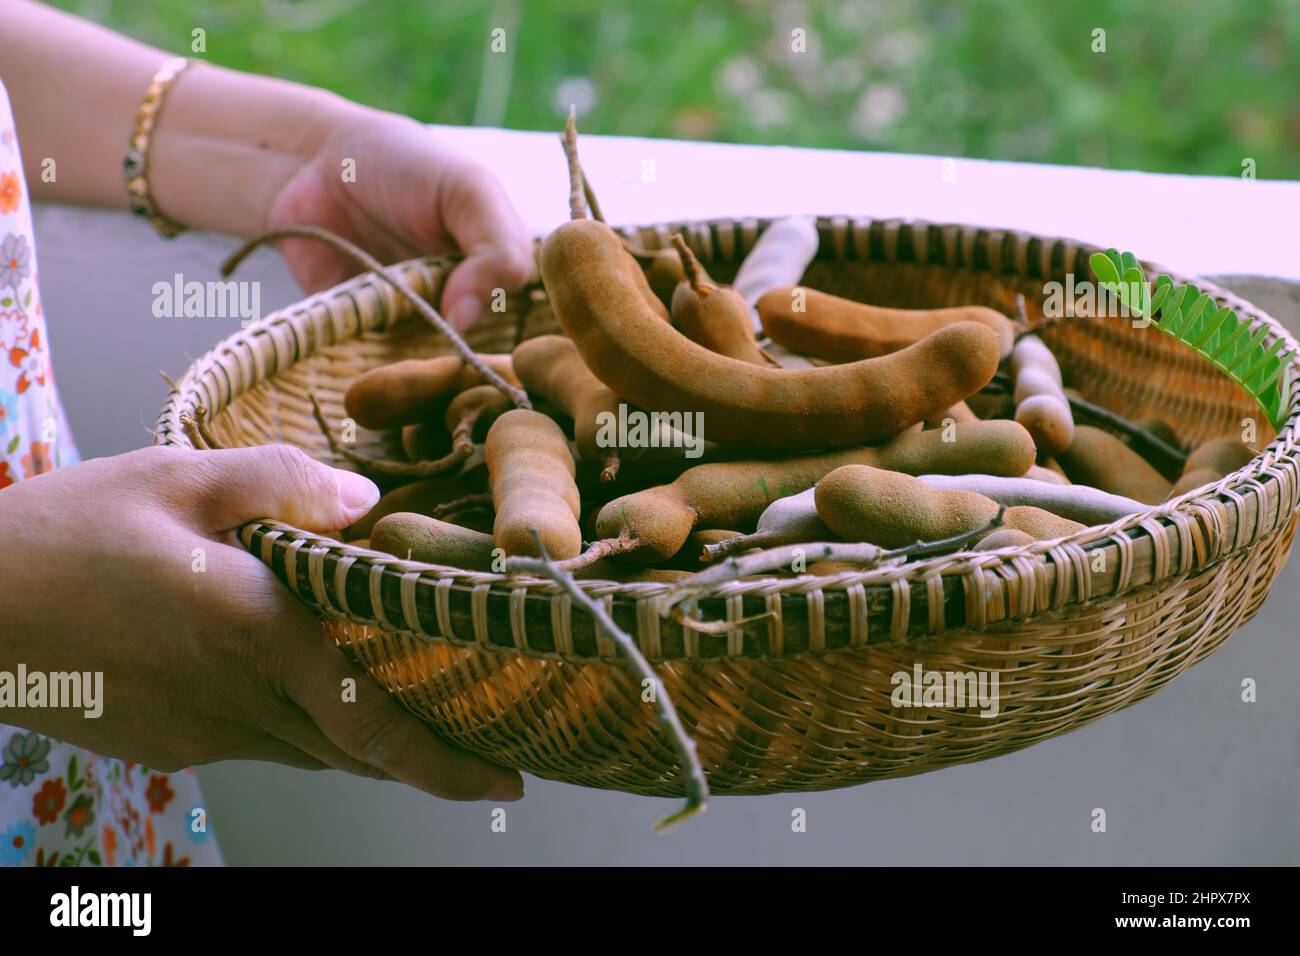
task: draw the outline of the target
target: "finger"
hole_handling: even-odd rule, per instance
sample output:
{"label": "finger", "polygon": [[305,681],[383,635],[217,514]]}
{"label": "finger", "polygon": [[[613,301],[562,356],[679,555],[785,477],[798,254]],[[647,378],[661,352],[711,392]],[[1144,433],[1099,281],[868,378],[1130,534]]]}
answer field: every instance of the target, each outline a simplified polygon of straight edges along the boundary
{"label": "finger", "polygon": [[325,736],[307,714],[295,705],[290,704],[286,706],[287,713],[276,722],[274,729],[275,736],[322,765],[369,779],[392,780],[391,776],[381,769],[356,759],[338,747]]}
{"label": "finger", "polygon": [[317,770],[330,769],[330,764],[296,746],[292,743],[272,735],[262,735],[261,738],[249,744],[246,748],[222,757],[223,760],[247,760],[274,763],[305,770]]}
{"label": "finger", "polygon": [[[300,634],[286,650],[283,683],[288,696],[308,714],[326,738],[356,762],[380,769],[393,778],[440,797],[456,800],[515,800],[522,796],[523,786],[521,775],[445,744],[331,645],[317,627],[314,633]],[[355,680],[355,696],[342,693],[345,680]]]}
{"label": "finger", "polygon": [[380,491],[367,477],[320,464],[298,449],[288,445],[270,445],[251,448],[205,451],[191,456],[196,465],[193,486],[184,488],[183,504],[206,532],[213,533],[234,528],[257,518],[274,518],[307,530],[330,531],[346,527],[363,517],[379,499]]}
{"label": "finger", "polygon": [[444,314],[456,328],[463,330],[476,321],[491,301],[496,290],[517,291],[535,274],[535,261],[532,239],[498,180],[480,166],[472,165],[458,175],[447,178],[456,185],[445,201],[443,215],[449,231],[466,257],[450,274],[442,294],[441,305]]}

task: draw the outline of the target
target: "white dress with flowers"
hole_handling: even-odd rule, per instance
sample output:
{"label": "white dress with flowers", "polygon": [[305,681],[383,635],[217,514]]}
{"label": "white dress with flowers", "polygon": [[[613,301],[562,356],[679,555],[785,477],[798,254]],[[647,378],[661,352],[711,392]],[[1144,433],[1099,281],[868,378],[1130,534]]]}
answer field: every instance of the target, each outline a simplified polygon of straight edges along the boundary
{"label": "white dress with flowers", "polygon": [[[93,753],[32,732],[0,724],[0,865],[180,865],[221,863],[192,770],[170,775]],[[57,394],[49,360],[30,210],[13,118],[4,84],[0,81],[0,507],[4,507],[4,489],[18,481],[77,462],[78,458]],[[0,659],[0,669],[14,671],[17,662]]]}

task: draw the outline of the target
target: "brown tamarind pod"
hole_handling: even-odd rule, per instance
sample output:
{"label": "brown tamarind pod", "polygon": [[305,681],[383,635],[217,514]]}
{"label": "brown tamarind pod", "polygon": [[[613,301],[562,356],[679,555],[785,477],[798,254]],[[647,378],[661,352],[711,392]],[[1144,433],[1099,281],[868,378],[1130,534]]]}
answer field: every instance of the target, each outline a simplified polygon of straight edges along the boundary
{"label": "brown tamarind pod", "polygon": [[1032,543],[1037,539],[1024,531],[1012,528],[1001,527],[996,529],[980,539],[971,550],[976,551],[988,551],[1011,547],[1020,547]]}
{"label": "brown tamarind pod", "polygon": [[484,490],[485,486],[481,474],[476,476],[463,476],[441,475],[405,484],[385,493],[367,515],[343,531],[343,539],[349,541],[369,537],[374,524],[381,518],[389,514],[400,512],[413,512],[426,514],[443,503],[460,499]]}
{"label": "brown tamarind pod", "polygon": [[[428,359],[410,359],[371,369],[356,379],[344,394],[345,412],[365,429],[381,430],[407,424],[440,420],[453,397],[471,387],[487,384],[480,372],[455,354]],[[519,384],[511,366],[509,354],[485,354],[479,356],[489,368],[513,385]]]}
{"label": "brown tamarind pod", "polygon": [[1076,425],[1070,447],[1056,458],[1072,482],[1087,485],[1148,504],[1155,504],[1164,501],[1171,489],[1171,484],[1144,459],[1123,442],[1108,432],[1092,426]]}
{"label": "brown tamarind pod", "polygon": [[778,459],[713,463],[689,468],[671,483],[635,492],[608,502],[597,515],[596,530],[600,539],[630,538],[637,546],[630,556],[637,561],[654,562],[676,555],[695,528],[751,528],[772,502],[810,488],[826,473],[845,464],[862,463],[904,472],[954,474],[976,471],[1020,475],[1033,463],[1033,445],[1026,432],[1013,422],[983,422],[955,426],[954,441],[944,441],[943,431],[910,432],[878,447],[845,449]]}
{"label": "brown tamarind pod", "polygon": [[1012,321],[997,311],[981,305],[922,310],[895,309],[864,304],[801,286],[771,289],[757,301],[757,310],[764,330],[774,342],[794,351],[837,362],[849,362],[887,355],[911,346],[937,331],[960,322],[973,322],[984,325],[996,334],[999,356],[1006,356],[1011,350],[1016,328]]}
{"label": "brown tamarind pod", "polygon": [[997,335],[979,323],[955,323],[899,352],[864,362],[808,369],[763,368],[713,353],[653,316],[622,264],[628,256],[616,234],[600,223],[577,218],[555,229],[542,244],[541,272],[557,318],[590,370],[617,394],[644,410],[704,414],[710,439],[758,448],[806,449],[882,440],[978,391],[992,378],[998,361]]}
{"label": "brown tamarind pod", "polygon": [[397,512],[377,520],[370,538],[370,545],[373,550],[385,552],[401,559],[480,571],[500,570],[493,568],[494,558],[498,556],[491,536],[420,514]]}
{"label": "brown tamarind pod", "polygon": [[1187,458],[1182,474],[1171,490],[1169,497],[1176,497],[1203,485],[1218,481],[1225,476],[1244,467],[1255,457],[1256,451],[1249,446],[1232,437],[1225,437],[1204,442],[1192,451]]}
{"label": "brown tamarind pod", "polygon": [[549,417],[531,410],[513,409],[497,418],[488,433],[484,448],[495,513],[493,541],[509,555],[540,557],[534,535],[538,535],[549,559],[562,560],[577,556],[582,551],[582,538],[579,526],[580,494],[574,481],[575,467],[564,432]]}
{"label": "brown tamarind pod", "polygon": [[752,364],[763,366],[774,365],[757,343],[751,320],[751,309],[734,289],[713,283],[703,272],[693,254],[679,233],[672,236],[683,263],[685,278],[674,291],[671,302],[671,314],[674,325],[691,340],[717,353]]}
{"label": "brown tamarind pod", "polygon": [[1063,387],[1059,365],[1048,347],[1036,335],[1024,335],[1016,343],[1011,355],[1010,369],[1014,385],[1015,419],[1028,430],[1041,454],[1047,456],[1058,454],[1070,446],[1074,432],[1073,414]]}

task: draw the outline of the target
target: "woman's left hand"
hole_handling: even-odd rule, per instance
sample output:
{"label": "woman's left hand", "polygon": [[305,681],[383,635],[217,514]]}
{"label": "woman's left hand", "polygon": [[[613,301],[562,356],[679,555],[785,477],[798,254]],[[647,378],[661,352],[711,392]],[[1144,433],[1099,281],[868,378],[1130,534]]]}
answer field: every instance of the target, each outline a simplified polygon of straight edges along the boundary
{"label": "woman's left hand", "polygon": [[[483,167],[438,140],[436,136],[416,121],[398,115],[367,111],[349,112],[322,141],[318,150],[279,191],[268,209],[266,229],[295,225],[316,225],[348,238],[386,263],[458,249],[466,255],[448,277],[439,306],[443,314],[457,329],[465,330],[484,312],[497,288],[517,292],[534,272],[533,241],[498,180]],[[278,245],[298,283],[309,293],[334,285],[357,272],[356,264],[331,248],[309,240],[285,240]]]}

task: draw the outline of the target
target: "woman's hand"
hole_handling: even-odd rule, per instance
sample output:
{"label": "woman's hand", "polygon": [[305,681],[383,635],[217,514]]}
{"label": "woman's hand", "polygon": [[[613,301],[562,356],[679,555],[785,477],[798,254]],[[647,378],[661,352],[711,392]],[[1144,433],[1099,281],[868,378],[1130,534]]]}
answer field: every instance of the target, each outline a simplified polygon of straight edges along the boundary
{"label": "woman's hand", "polygon": [[[29,672],[103,672],[102,716],[87,719],[81,710],[29,709],[3,711],[4,719],[95,751],[166,771],[223,759],[267,760],[310,769],[331,767],[370,777],[395,779],[446,798],[510,800],[523,795],[520,775],[444,744],[336,649],[313,617],[259,561],[234,542],[232,528],[267,514],[316,532],[343,528],[367,512],[379,494],[366,478],[329,468],[284,445],[200,452],[153,448],[81,464],[19,483],[0,493],[0,667],[12,671],[22,662]],[[343,692],[346,679],[356,680],[355,703]]]}
{"label": "woman's hand", "polygon": [[[478,319],[497,287],[514,293],[528,280],[534,265],[532,241],[499,182],[487,170],[439,141],[430,131],[408,117],[362,109],[340,110],[315,154],[280,188],[267,213],[266,228],[303,224],[320,226],[353,241],[385,263],[458,248],[467,256],[450,275],[441,297],[441,312],[461,331]],[[280,246],[292,272],[306,292],[313,292],[340,282],[357,271],[356,264],[326,246],[305,240],[285,240]]]}

